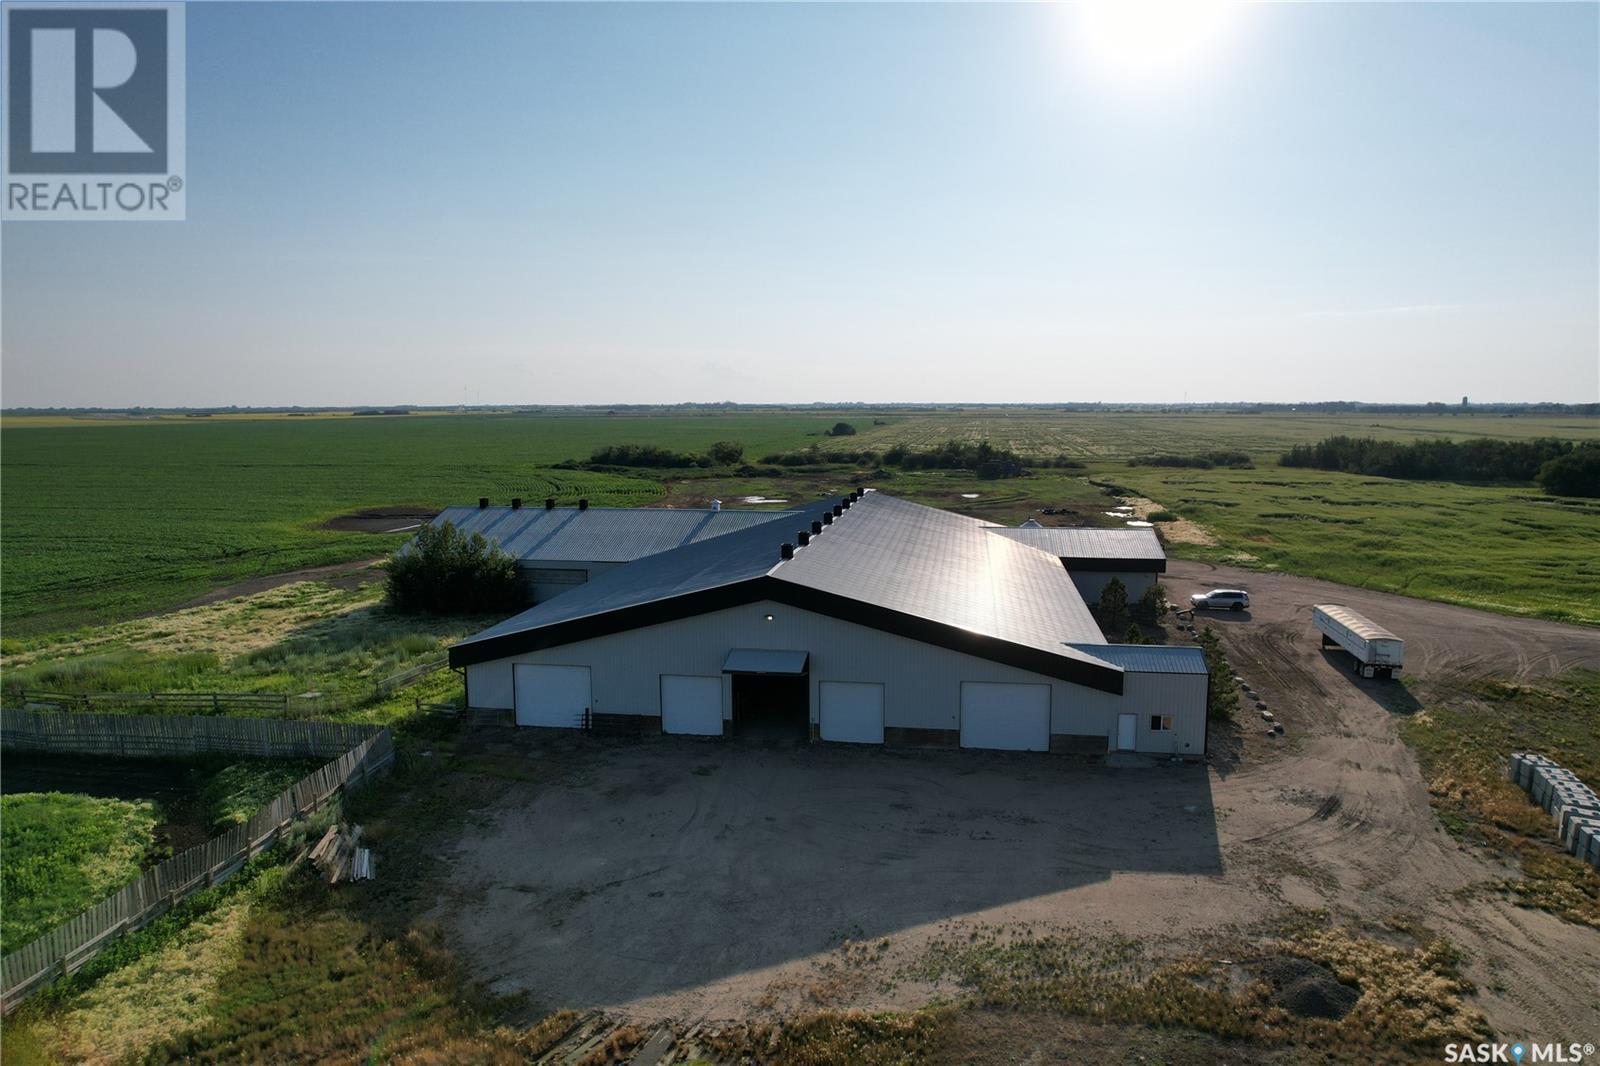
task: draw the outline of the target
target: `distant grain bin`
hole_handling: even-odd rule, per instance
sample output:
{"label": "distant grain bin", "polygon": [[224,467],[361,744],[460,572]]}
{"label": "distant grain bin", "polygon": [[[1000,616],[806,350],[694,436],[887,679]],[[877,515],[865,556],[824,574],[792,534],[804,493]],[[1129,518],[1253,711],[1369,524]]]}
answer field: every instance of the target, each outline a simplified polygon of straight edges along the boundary
{"label": "distant grain bin", "polygon": [[1394,634],[1347,607],[1330,604],[1313,605],[1313,623],[1322,634],[1322,647],[1339,646],[1354,658],[1354,670],[1366,677],[1390,677],[1402,669],[1404,642]]}

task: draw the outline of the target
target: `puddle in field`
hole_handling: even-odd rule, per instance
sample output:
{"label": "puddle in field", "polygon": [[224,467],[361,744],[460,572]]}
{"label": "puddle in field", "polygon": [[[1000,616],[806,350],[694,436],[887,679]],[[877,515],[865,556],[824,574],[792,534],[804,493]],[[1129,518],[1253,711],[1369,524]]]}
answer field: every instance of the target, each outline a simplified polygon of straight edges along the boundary
{"label": "puddle in field", "polygon": [[981,494],[975,493],[961,493],[961,497],[965,499],[979,499]]}
{"label": "puddle in field", "polygon": [[759,495],[741,496],[741,502],[748,504],[780,504],[790,502],[785,498],[769,498]]}
{"label": "puddle in field", "polygon": [[1103,514],[1109,517],[1127,519],[1132,512],[1132,508],[1121,508],[1116,510],[1103,512]]}
{"label": "puddle in field", "polygon": [[1136,520],[1128,520],[1125,524],[1130,527],[1139,527],[1148,528],[1153,526],[1153,523],[1148,521]]}

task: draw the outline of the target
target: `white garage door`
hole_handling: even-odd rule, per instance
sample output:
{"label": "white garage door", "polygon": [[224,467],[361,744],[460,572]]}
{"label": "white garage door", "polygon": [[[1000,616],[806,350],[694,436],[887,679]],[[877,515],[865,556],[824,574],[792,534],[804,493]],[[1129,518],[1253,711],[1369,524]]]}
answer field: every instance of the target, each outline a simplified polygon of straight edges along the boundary
{"label": "white garage door", "polygon": [[963,682],[961,686],[960,742],[963,747],[1006,750],[1049,751],[1050,685]]}
{"label": "white garage door", "polygon": [[661,675],[662,730],[667,733],[702,735],[721,735],[723,731],[722,702],[722,679],[716,676]]}
{"label": "white garage door", "polygon": [[820,738],[825,741],[883,744],[884,739],[884,686],[878,683],[824,682],[820,683]]}
{"label": "white garage door", "polygon": [[513,664],[515,716],[518,725],[576,728],[580,726],[583,713],[591,707],[590,668],[585,666],[565,666]]}

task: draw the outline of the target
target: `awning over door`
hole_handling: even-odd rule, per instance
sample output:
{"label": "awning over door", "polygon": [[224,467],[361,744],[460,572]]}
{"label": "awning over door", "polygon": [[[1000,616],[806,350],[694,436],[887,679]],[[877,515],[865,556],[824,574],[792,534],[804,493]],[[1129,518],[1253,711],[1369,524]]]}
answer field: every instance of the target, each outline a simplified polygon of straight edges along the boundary
{"label": "awning over door", "polygon": [[723,668],[723,673],[738,673],[780,675],[801,675],[807,673],[809,653],[803,650],[732,649],[726,659]]}

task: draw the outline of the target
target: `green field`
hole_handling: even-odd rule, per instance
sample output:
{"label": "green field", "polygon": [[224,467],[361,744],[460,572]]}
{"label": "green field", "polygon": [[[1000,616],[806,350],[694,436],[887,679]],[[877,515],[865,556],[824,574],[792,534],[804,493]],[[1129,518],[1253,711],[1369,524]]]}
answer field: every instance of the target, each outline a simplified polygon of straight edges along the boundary
{"label": "green field", "polygon": [[3,918],[0,922],[0,940],[8,949],[23,945],[92,904],[138,875],[143,857],[152,845],[157,818],[154,804],[59,793],[26,793],[0,797],[0,887],[4,896]]}
{"label": "green field", "polygon": [[[1435,436],[1600,437],[1600,420],[1578,418],[1074,413],[1031,410],[804,412],[264,417],[106,421],[47,418],[7,419],[0,429],[0,533],[4,546],[3,630],[11,640],[167,609],[225,583],[299,568],[387,554],[403,537],[321,529],[330,518],[360,509],[388,506],[437,507],[478,498],[589,498],[598,504],[694,503],[717,495],[733,504],[749,493],[790,499],[850,483],[858,472],[744,479],[724,470],[711,477],[639,470],[638,476],[549,469],[606,445],[632,443],[699,452],[718,439],[743,442],[748,460],[817,443],[857,449],[931,444],[952,438],[985,439],[1030,455],[1070,454],[1089,464],[1088,474],[1150,488],[1150,495],[1215,525],[1232,552],[1254,553],[1267,563],[1347,581],[1524,612],[1596,621],[1594,572],[1570,557],[1594,553],[1596,517],[1590,509],[1544,504],[1533,490],[1385,483],[1296,471],[1305,491],[1228,471],[1172,471],[1125,467],[1128,456],[1235,448],[1265,460],[1287,445],[1341,433],[1408,439]],[[991,483],[938,472],[901,473],[871,484],[918,499],[1011,522],[1044,505],[1078,504],[1092,515],[1093,489],[1065,471]],[[1364,520],[1364,528],[1274,515],[1311,513],[1313,502],[1267,499],[1287,495],[1328,495],[1338,517]],[[859,427],[859,434],[836,443],[820,435],[840,417]],[[1372,564],[1370,547],[1380,541],[1402,557],[1393,570]],[[1456,524],[1442,540],[1440,518]]]}

